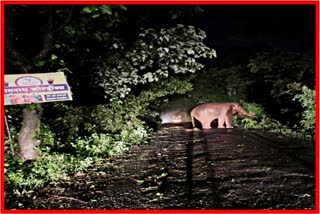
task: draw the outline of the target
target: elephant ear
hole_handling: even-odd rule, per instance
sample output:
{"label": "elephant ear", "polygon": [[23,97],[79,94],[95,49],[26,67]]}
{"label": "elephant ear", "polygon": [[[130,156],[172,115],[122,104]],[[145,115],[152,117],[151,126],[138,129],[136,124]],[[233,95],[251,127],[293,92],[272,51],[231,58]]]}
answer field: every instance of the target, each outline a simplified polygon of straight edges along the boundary
{"label": "elephant ear", "polygon": [[230,109],[232,109],[232,114],[234,114],[238,113],[238,111],[236,105],[232,104],[230,105]]}

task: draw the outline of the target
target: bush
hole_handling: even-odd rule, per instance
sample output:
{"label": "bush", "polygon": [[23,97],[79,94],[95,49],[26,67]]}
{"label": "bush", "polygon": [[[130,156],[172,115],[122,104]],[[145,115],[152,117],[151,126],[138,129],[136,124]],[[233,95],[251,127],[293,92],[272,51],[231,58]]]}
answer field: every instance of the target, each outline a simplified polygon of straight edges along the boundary
{"label": "bush", "polygon": [[[113,100],[113,102],[92,106],[74,106],[67,103],[62,103],[46,104],[42,118],[42,122],[39,134],[37,138],[40,142],[41,155],[36,161],[30,162],[23,162],[17,157],[13,157],[9,154],[10,144],[7,138],[5,143],[6,147],[5,173],[6,181],[6,192],[10,192],[14,191],[18,194],[32,193],[32,189],[41,187],[50,182],[57,182],[62,179],[68,179],[69,174],[84,170],[107,157],[114,155],[118,155],[128,150],[131,146],[147,142],[147,136],[151,131],[148,125],[152,122],[156,123],[159,116],[158,106],[161,104],[160,99],[173,94],[183,94],[192,89],[190,82],[170,77],[163,81],[151,84],[151,88],[142,90],[138,95],[129,95],[121,100]],[[14,139],[18,135],[15,130]],[[55,118],[50,115],[57,115]]]}
{"label": "bush", "polygon": [[135,128],[131,128],[123,129],[120,134],[113,135],[100,133],[100,134],[95,133],[88,137],[82,139],[80,138],[73,143],[71,143],[76,153],[76,157],[93,157],[93,158],[110,156],[117,155],[121,154],[129,149],[133,145],[144,143],[146,142],[147,132],[143,127],[139,127]]}
{"label": "bush", "polygon": [[255,113],[255,117],[249,117],[235,116],[234,121],[235,126],[238,126],[242,128],[249,129],[258,129],[270,132],[282,134],[289,137],[297,138],[301,138],[307,140],[312,140],[312,135],[308,134],[305,130],[301,130],[300,128],[296,129],[288,126],[284,124],[277,120],[271,118],[264,110],[261,105],[250,103],[242,103],[243,107],[249,112],[251,112]]}
{"label": "bush", "polygon": [[63,150],[66,146],[67,142],[63,143],[58,140],[53,132],[50,131],[48,127],[42,124],[40,135],[38,137],[39,141],[41,141],[41,155],[36,161],[28,162],[30,161],[24,162],[17,156],[10,155],[8,151],[9,147],[8,139],[6,139],[5,144],[6,155],[5,158],[5,172],[6,194],[10,192],[19,195],[31,194],[34,190],[34,189],[42,187],[48,183],[55,183],[61,180],[68,180],[70,175],[74,173],[83,171],[94,164],[100,162],[106,157],[121,154],[129,149],[133,145],[146,142],[147,134],[147,130],[142,127],[132,127],[124,129],[118,134],[93,134],[88,137],[80,138],[80,137],[69,145],[73,150]]}
{"label": "bush", "polygon": [[50,182],[50,183],[54,183],[59,181],[63,179],[68,180],[70,173],[75,172],[81,171],[86,169],[93,164],[93,159],[90,157],[86,157],[82,159],[79,159],[72,155],[68,154],[63,154],[42,152],[40,157],[36,161],[30,162],[22,162],[21,159],[16,156],[15,157],[9,156],[5,156],[5,178],[6,194],[13,193],[19,195],[31,194],[36,188],[39,188]]}
{"label": "bush", "polygon": [[208,102],[237,102],[241,100],[245,100],[246,98],[248,88],[251,83],[248,79],[249,76],[243,66],[231,66],[231,67],[220,69],[208,69],[210,70],[200,72],[195,75],[193,80],[194,88],[190,93],[190,97],[196,105]]}
{"label": "bush", "polygon": [[311,136],[315,137],[315,131],[316,113],[315,106],[316,108],[315,99],[315,90],[312,90],[305,86],[302,86],[301,91],[301,93],[294,96],[293,100],[298,100],[304,109],[303,113],[302,114],[302,118],[300,122],[300,124],[302,128],[302,132],[304,132],[311,137]]}

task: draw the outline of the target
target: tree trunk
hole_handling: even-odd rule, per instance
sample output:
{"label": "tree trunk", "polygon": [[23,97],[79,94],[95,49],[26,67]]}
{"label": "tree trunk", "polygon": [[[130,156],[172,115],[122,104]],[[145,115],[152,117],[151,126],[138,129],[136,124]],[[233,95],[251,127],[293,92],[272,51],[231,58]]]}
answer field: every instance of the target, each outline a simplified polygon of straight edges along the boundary
{"label": "tree trunk", "polygon": [[20,150],[20,157],[24,160],[32,160],[36,159],[39,155],[40,151],[37,147],[39,144],[38,142],[35,138],[40,126],[40,114],[37,110],[33,110],[25,108],[23,111],[23,122],[22,127],[19,133],[19,138],[18,138]]}

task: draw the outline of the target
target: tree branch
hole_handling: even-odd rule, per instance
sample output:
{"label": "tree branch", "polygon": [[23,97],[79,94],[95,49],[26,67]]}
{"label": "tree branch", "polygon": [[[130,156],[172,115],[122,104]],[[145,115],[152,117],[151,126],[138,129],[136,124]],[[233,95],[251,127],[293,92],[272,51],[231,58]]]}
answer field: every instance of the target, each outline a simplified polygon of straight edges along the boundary
{"label": "tree branch", "polygon": [[44,59],[52,50],[53,44],[53,10],[51,5],[49,8],[49,14],[47,26],[47,29],[43,37],[43,42],[42,49],[34,56],[35,60],[37,60]]}
{"label": "tree branch", "polygon": [[[49,9],[49,14],[47,26],[47,31],[44,35],[43,40],[43,48],[36,54],[35,59],[38,60],[43,59],[48,56],[50,52],[52,52],[54,46],[53,45],[54,35],[63,29],[70,21],[73,15],[73,7],[69,12],[69,14],[67,18],[62,24],[57,27],[55,28],[54,25],[53,21],[54,13],[52,6]],[[55,31],[54,28],[57,29]]]}
{"label": "tree branch", "polygon": [[[43,60],[53,51],[54,47],[54,38],[55,34],[61,31],[70,21],[73,15],[74,11],[74,6],[68,11],[68,15],[64,22],[58,26],[54,28],[54,20],[55,12],[52,5],[48,10],[48,19],[47,23],[46,30],[43,36],[42,48],[38,52],[38,53],[34,55],[33,60],[38,61]],[[7,52],[10,57],[6,56],[6,61],[7,61],[14,66],[19,68],[20,72],[24,73],[28,73],[34,66],[31,59],[29,61],[21,52],[14,48],[11,41],[7,35],[5,38],[6,48]],[[10,27],[8,23],[6,23],[6,28],[9,29]]]}

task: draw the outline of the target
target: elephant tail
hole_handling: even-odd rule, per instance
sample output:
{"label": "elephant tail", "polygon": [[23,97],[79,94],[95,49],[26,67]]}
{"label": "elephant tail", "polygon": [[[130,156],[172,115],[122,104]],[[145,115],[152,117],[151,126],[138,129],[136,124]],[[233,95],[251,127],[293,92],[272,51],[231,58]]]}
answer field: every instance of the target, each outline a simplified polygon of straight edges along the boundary
{"label": "elephant tail", "polygon": [[191,118],[192,122],[193,128],[195,128],[194,118],[193,109],[190,113]]}

